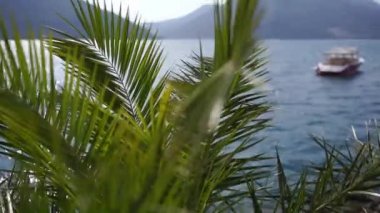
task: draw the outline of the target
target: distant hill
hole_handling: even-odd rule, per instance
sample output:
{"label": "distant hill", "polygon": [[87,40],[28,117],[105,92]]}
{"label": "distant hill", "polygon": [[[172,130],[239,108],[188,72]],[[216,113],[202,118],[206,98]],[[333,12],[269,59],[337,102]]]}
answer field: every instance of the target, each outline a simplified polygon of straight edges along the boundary
{"label": "distant hill", "polygon": [[[355,39],[380,39],[380,4],[376,3],[372,0],[263,0],[261,6],[264,10],[265,14],[257,34],[260,38],[285,39],[346,39],[350,38]],[[200,8],[192,13],[180,18],[165,21],[152,24],[153,28],[159,30],[159,36],[162,38],[174,39],[189,38],[213,38],[213,5],[207,5]]]}
{"label": "distant hill", "polygon": [[[265,15],[257,34],[262,38],[289,39],[304,39],[347,38],[380,39],[380,4],[376,3],[372,0],[262,0],[262,7],[265,11]],[[26,37],[28,30],[32,27],[36,33],[47,26],[63,30],[70,33],[74,33],[72,29],[58,16],[58,14],[66,18],[76,26],[81,26],[76,17],[69,0],[0,0],[0,14],[10,27],[11,17],[15,18],[21,31],[22,36]],[[192,13],[180,18],[170,20],[152,24],[154,29],[159,29],[159,36],[162,38],[174,39],[187,38],[213,38],[213,5],[207,5],[200,8]]]}
{"label": "distant hill", "polygon": [[76,26],[80,26],[80,24],[76,17],[70,2],[69,0],[0,0],[0,17],[3,18],[8,26],[11,26],[12,20],[16,20],[21,34],[24,38],[26,36],[31,28],[37,33],[47,26],[55,28],[66,31],[66,32],[73,33],[72,28],[67,25],[58,15],[58,14],[66,18]]}
{"label": "distant hill", "polygon": [[213,25],[214,20],[213,13],[214,5],[206,5],[193,12],[185,16],[179,18],[161,22],[156,23],[152,23],[152,28],[158,30],[159,36],[161,38],[209,38],[213,37],[213,30],[214,23]]}

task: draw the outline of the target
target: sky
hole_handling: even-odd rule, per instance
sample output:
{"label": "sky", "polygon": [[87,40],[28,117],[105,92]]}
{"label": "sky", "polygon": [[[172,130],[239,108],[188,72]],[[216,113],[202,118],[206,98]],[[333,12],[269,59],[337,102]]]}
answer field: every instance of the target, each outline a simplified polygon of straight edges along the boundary
{"label": "sky", "polygon": [[139,14],[144,21],[158,21],[165,20],[185,15],[195,10],[205,4],[210,4],[216,1],[214,0],[100,0],[101,3],[105,1],[110,9],[111,2],[119,8],[121,2],[124,8],[129,7],[132,15]]}

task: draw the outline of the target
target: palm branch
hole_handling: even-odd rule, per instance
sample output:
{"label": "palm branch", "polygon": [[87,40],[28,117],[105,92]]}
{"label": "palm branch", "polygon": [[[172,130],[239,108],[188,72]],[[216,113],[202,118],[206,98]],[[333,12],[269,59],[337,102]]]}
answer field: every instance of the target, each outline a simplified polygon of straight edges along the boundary
{"label": "palm branch", "polygon": [[[131,22],[128,16],[121,18],[122,14],[112,15],[101,11],[99,3],[95,1],[93,5],[72,0],[73,7],[82,25],[83,31],[76,29],[84,37],[80,39],[54,29],[62,36],[58,38],[44,38],[37,41],[30,37],[29,48],[23,46],[16,29],[14,30],[16,49],[12,48],[3,23],[1,25],[4,41],[0,48],[0,133],[2,153],[15,159],[15,165],[2,189],[5,195],[0,201],[8,211],[25,211],[29,210],[58,212],[62,211],[101,212],[197,211],[202,212],[213,208],[223,201],[227,203],[236,202],[239,194],[244,197],[248,192],[238,187],[247,180],[256,180],[263,176],[262,166],[251,164],[265,158],[261,155],[246,157],[240,156],[259,141],[252,141],[249,135],[265,127],[267,120],[259,116],[269,109],[264,102],[260,102],[262,94],[256,91],[252,92],[257,87],[249,80],[262,74],[257,71],[262,65],[261,59],[257,59],[260,52],[253,41],[251,33],[257,1],[239,0],[234,15],[231,0],[223,7],[218,3],[215,16],[216,22],[215,56],[209,63],[201,63],[202,73],[209,73],[206,78],[199,79],[190,89],[185,89],[178,97],[178,92],[184,84],[177,84],[164,78],[158,79],[161,65],[161,49],[154,36],[138,20]],[[63,61],[65,78],[62,86],[56,84],[53,55],[59,56]],[[174,100],[175,110],[171,109]],[[231,145],[233,150],[227,151]]]}
{"label": "palm branch", "polygon": [[[368,130],[367,138],[363,140],[354,137],[345,147],[335,147],[331,145],[323,138],[313,136],[314,141],[321,147],[325,154],[325,161],[321,164],[315,164],[308,166],[296,180],[290,180],[287,178],[279,156],[277,154],[277,183],[278,187],[271,189],[271,192],[267,192],[267,197],[270,203],[265,202],[269,209],[273,209],[273,212],[281,211],[282,212],[376,212],[379,204],[380,177],[379,164],[379,148],[378,127],[374,126]],[[257,197],[253,197],[254,202],[260,201]]]}
{"label": "palm branch", "polygon": [[165,73],[163,79],[158,79],[158,75],[161,69],[162,61],[162,50],[156,39],[147,26],[141,23],[137,17],[135,21],[132,21],[127,13],[124,20],[121,8],[117,15],[111,7],[111,15],[107,10],[106,4],[103,11],[100,8],[99,2],[93,0],[93,5],[76,0],[71,0],[74,9],[81,24],[79,29],[69,22],[68,23],[83,37],[77,38],[55,29],[52,29],[64,38],[56,38],[53,40],[54,54],[65,60],[66,53],[74,50],[78,52],[78,57],[82,57],[84,61],[86,79],[95,78],[94,91],[98,91],[102,88],[107,88],[106,96],[109,103],[112,99],[114,108],[124,107],[136,120],[143,115],[145,119],[149,119],[148,104],[149,97],[153,95],[159,96],[162,91],[165,78]]}
{"label": "palm branch", "polygon": [[[192,56],[190,62],[184,61],[179,73],[173,76],[174,85],[180,85],[176,92],[179,99],[184,98],[184,91],[196,87],[204,81],[215,75],[215,70],[228,59],[234,56],[235,42],[246,41],[246,51],[241,56],[239,70],[233,79],[228,90],[226,101],[222,107],[221,116],[216,128],[212,131],[204,142],[205,146],[203,152],[199,157],[199,162],[205,166],[201,173],[207,181],[198,190],[206,191],[211,195],[208,202],[213,203],[240,198],[250,195],[249,190],[240,189],[236,190],[237,186],[242,185],[249,180],[257,180],[267,177],[268,171],[264,160],[269,159],[260,153],[247,155],[246,153],[252,152],[254,146],[261,142],[262,138],[252,136],[267,126],[269,119],[263,116],[270,109],[264,98],[265,94],[259,87],[266,81],[264,77],[266,72],[263,68],[265,61],[261,56],[264,50],[258,42],[242,38],[232,30],[244,18],[239,15],[246,8],[238,8],[234,18],[235,22],[231,22],[232,12],[232,2],[228,0],[227,5],[216,9],[215,18],[215,46],[214,57],[203,57],[202,48],[200,53]],[[250,8],[248,10],[256,11],[255,18],[259,15],[256,0],[248,4],[238,6]],[[245,30],[252,31],[256,26],[252,20],[246,23]],[[212,186],[217,188],[211,190],[207,187]],[[227,177],[223,179],[215,178],[222,176]]]}

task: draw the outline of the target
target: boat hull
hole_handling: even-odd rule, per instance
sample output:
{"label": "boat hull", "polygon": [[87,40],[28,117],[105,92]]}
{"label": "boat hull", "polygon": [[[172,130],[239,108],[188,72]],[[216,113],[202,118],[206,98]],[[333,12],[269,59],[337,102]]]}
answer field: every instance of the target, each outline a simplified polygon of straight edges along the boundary
{"label": "boat hull", "polygon": [[361,65],[361,63],[357,63],[359,64],[354,64],[346,66],[346,67],[339,71],[333,70],[335,71],[331,71],[327,69],[321,69],[318,65],[316,69],[316,74],[322,76],[348,76],[353,75],[357,73],[358,73],[359,69]]}

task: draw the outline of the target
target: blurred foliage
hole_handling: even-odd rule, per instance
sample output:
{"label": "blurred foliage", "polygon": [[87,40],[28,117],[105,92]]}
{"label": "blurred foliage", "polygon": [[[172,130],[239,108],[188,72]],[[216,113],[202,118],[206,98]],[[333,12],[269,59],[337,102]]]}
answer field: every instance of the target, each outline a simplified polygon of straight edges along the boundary
{"label": "blurred foliage", "polygon": [[273,181],[276,186],[258,192],[250,187],[253,195],[252,201],[258,204],[259,208],[258,212],[266,211],[264,212],[345,212],[349,213],[360,212],[380,212],[380,130],[375,121],[373,124],[368,126],[367,138],[361,140],[357,138],[355,130],[353,129],[353,138],[349,141],[345,147],[335,147],[330,145],[325,139],[313,136],[314,140],[325,153],[324,163],[320,165],[311,165],[305,168],[296,181],[290,181],[285,174],[279,155],[277,153],[277,180]]}
{"label": "blurred foliage", "polygon": [[[267,159],[263,154],[247,155],[247,151],[263,140],[253,134],[266,127],[268,120],[263,116],[269,109],[259,88],[262,81],[264,60],[260,57],[262,50],[252,36],[252,31],[257,24],[257,1],[241,0],[234,6],[230,0],[226,4],[218,3],[215,9],[215,54],[211,57],[203,57],[202,53],[195,56],[197,62],[194,66],[184,61],[179,75],[167,73],[158,78],[163,61],[162,49],[154,34],[139,19],[131,20],[127,14],[111,10],[113,15],[102,10],[98,2],[84,3],[79,0],[72,0],[72,5],[81,24],[79,28],[68,22],[83,38],[76,38],[57,29],[52,29],[56,36],[35,38],[32,34],[27,41],[22,41],[18,35],[17,23],[10,32],[16,37],[12,41],[8,39],[9,29],[0,21],[3,40],[0,47],[0,138],[1,154],[14,159],[14,169],[4,171],[1,187],[0,205],[3,212],[199,212],[232,210],[237,203],[251,195],[244,185],[247,180],[254,181],[264,178],[269,174],[266,166],[260,162]],[[54,56],[63,59],[64,81],[58,85],[54,72]]]}
{"label": "blurred foliage", "polygon": [[[79,28],[67,22],[84,37],[76,38],[57,29],[51,29],[56,36],[45,37],[32,35],[25,41],[20,40],[16,23],[10,31],[0,19],[0,30],[4,39],[0,42],[0,153],[14,160],[14,168],[2,169],[3,175],[0,181],[0,212],[235,212],[242,211],[269,212],[378,212],[380,200],[379,133],[376,125],[368,131],[367,139],[362,141],[356,138],[344,150],[330,145],[323,139],[314,136],[315,142],[325,151],[325,162],[321,165],[312,165],[304,170],[296,182],[288,179],[278,153],[275,158],[277,166],[272,166],[271,159],[254,149],[264,140],[257,133],[267,127],[269,121],[266,113],[271,110],[260,87],[266,82],[264,50],[252,35],[261,17],[257,0],[246,0],[219,2],[215,7],[215,47],[213,56],[204,56],[200,42],[200,53],[196,53],[188,60],[183,60],[179,68],[172,73],[162,73],[162,49],[154,33],[137,19],[131,20],[128,14],[111,10],[112,14],[103,11],[96,0],[91,4],[76,0],[72,0],[72,5],[81,24]],[[54,57],[62,58],[63,83],[57,83]],[[15,40],[8,40],[9,34],[15,35]]]}

